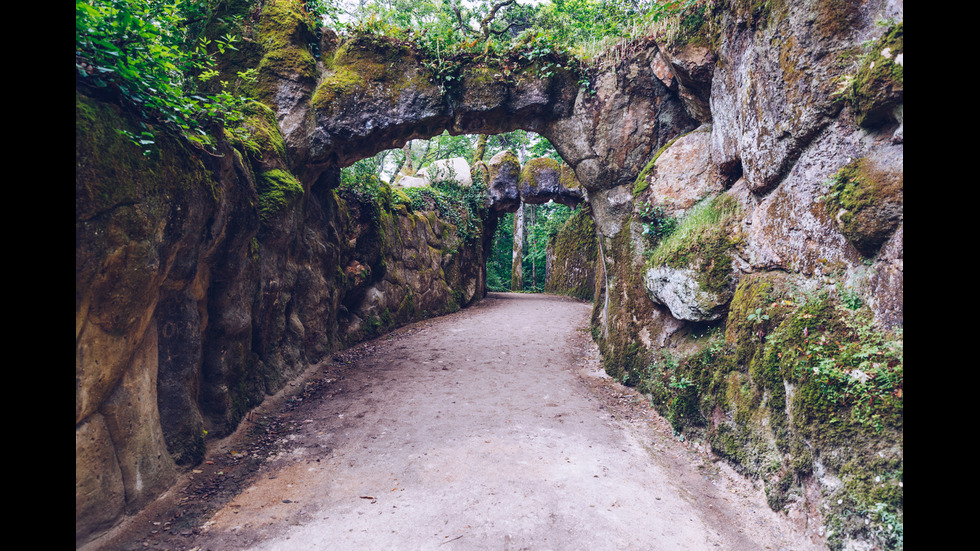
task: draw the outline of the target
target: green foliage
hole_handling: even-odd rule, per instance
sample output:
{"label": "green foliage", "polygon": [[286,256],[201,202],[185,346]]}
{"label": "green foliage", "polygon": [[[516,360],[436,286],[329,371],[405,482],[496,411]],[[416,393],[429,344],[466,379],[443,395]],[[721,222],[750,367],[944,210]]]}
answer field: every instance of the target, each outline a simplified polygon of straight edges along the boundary
{"label": "green foliage", "polygon": [[753,333],[760,341],[764,338],[766,329],[765,324],[770,320],[770,316],[764,312],[762,308],[756,308],[755,310],[747,315],[746,320],[753,328]]}
{"label": "green foliage", "polygon": [[525,292],[542,292],[545,286],[546,278],[545,268],[548,245],[552,239],[577,210],[551,202],[540,205],[528,205],[524,207],[533,210],[533,215],[528,217],[532,223],[526,227],[525,236],[527,240],[527,245],[524,249],[524,276]]}
{"label": "green foliage", "polygon": [[798,348],[784,360],[781,371],[789,378],[801,381],[810,398],[807,405],[817,416],[833,423],[843,422],[849,416],[856,422],[880,432],[886,426],[901,418],[904,374],[903,339],[900,329],[895,333],[881,331],[875,327],[869,309],[852,310],[842,304],[826,311],[824,319],[807,314],[808,308],[804,307],[782,327],[782,333],[774,336],[774,341],[794,339]]}
{"label": "green foliage", "polygon": [[362,169],[346,173],[342,172],[341,183],[337,190],[338,195],[349,203],[356,203],[369,214],[374,223],[379,223],[383,213],[390,211],[393,197],[391,187],[376,176]]}
{"label": "green foliage", "polygon": [[337,26],[341,24],[341,20],[343,13],[342,9],[334,0],[304,0],[304,2],[307,12],[313,17],[331,26]]}
{"label": "green foliage", "polygon": [[652,25],[690,11],[698,2],[694,0],[679,2],[664,2],[648,0],[558,0],[542,4],[536,15],[535,28],[542,30],[552,42],[563,44],[581,58],[589,59],[600,55],[612,46],[648,33]]}
{"label": "green foliage", "polygon": [[667,214],[666,209],[663,205],[659,205],[649,202],[643,202],[638,205],[639,214],[643,224],[643,235],[647,236],[653,241],[659,241],[664,239],[673,234],[676,229],[678,224],[677,219]]}
{"label": "green foliage", "polygon": [[544,78],[553,76],[560,71],[570,71],[584,88],[590,88],[586,59],[612,44],[645,31],[648,24],[675,13],[692,1],[684,3],[625,0],[602,1],[592,0],[560,0],[555,2],[526,5],[511,1],[452,2],[435,0],[391,0],[384,2],[370,2],[354,14],[344,30],[352,35],[383,37],[411,46],[421,54],[422,62],[431,71],[434,81],[448,87],[460,84],[463,66],[480,66],[493,68],[496,80],[509,81],[529,73]]}
{"label": "green foliage", "polygon": [[193,35],[185,29],[198,28],[200,20],[211,18],[209,2],[182,2],[178,0],[76,0],[76,81],[95,88],[111,90],[135,108],[146,120],[140,133],[128,132],[127,136],[148,154],[155,141],[155,125],[162,124],[178,129],[187,139],[199,146],[211,144],[210,129],[215,122],[238,121],[242,100],[236,84],[223,83],[218,92],[204,93],[206,82],[216,77],[215,56],[235,49],[239,37],[230,32],[213,39]]}
{"label": "green foliage", "polygon": [[[522,260],[524,292],[544,292],[546,280],[545,266],[548,246],[552,239],[572,216],[580,210],[549,202],[541,205],[523,205],[529,214],[525,216],[525,243]],[[513,213],[508,213],[501,218],[494,236],[487,266],[488,290],[499,292],[510,291],[513,253]]]}
{"label": "green foliage", "polygon": [[423,155],[413,163],[417,170],[422,170],[435,161],[458,157],[465,159],[471,159],[476,146],[477,139],[476,135],[462,135],[452,136],[446,131],[441,135],[431,138],[426,145]]}
{"label": "green foliage", "polygon": [[341,185],[353,188],[359,183],[369,181],[372,179],[379,179],[383,169],[383,155],[380,154],[373,157],[360,160],[349,166],[341,169]]}
{"label": "green foliage", "polygon": [[633,375],[639,380],[634,383],[640,391],[650,395],[653,404],[664,413],[676,434],[680,435],[688,425],[701,425],[703,416],[699,410],[699,397],[700,385],[697,380],[698,374],[682,361],[683,359],[666,350],[659,350],[645,367]]}
{"label": "green foliage", "polygon": [[486,187],[477,181],[471,186],[461,186],[453,182],[434,182],[431,186],[408,188],[403,191],[410,198],[412,211],[436,211],[440,218],[456,226],[459,235],[464,242],[470,244],[474,242],[482,235],[483,221],[486,215]]}
{"label": "green foliage", "polygon": [[493,238],[491,249],[487,262],[487,289],[494,292],[510,292],[512,265],[513,223],[513,213],[507,213],[499,219]]}

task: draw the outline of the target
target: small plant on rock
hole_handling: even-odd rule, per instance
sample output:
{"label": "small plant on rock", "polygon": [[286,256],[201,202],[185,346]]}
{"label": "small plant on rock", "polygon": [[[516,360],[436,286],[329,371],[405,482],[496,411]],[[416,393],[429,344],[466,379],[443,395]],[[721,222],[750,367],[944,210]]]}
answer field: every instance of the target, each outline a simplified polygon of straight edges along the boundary
{"label": "small plant on rock", "polygon": [[751,323],[755,328],[754,333],[759,339],[761,341],[765,335],[765,330],[764,325],[770,318],[767,314],[763,312],[762,308],[756,308],[754,312],[749,313],[746,320]]}
{"label": "small plant on rock", "polygon": [[643,234],[653,240],[661,240],[672,234],[677,228],[678,223],[676,218],[668,215],[666,208],[662,205],[655,204],[650,202],[644,202],[639,205],[639,214],[643,222]]}

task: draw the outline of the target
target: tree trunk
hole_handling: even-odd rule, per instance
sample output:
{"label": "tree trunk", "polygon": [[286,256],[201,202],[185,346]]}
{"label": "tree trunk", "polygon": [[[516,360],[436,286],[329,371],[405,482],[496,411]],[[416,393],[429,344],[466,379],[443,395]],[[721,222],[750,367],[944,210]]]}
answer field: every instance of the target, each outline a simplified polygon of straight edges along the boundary
{"label": "tree trunk", "polygon": [[482,177],[481,181],[485,184],[489,186],[489,170],[484,160],[488,136],[484,134],[480,134],[478,139],[472,162],[472,171],[475,176],[478,170]]}
{"label": "tree trunk", "polygon": [[513,249],[512,267],[511,290],[515,292],[519,292],[523,291],[523,252],[524,230],[524,205],[522,204],[514,214]]}
{"label": "tree trunk", "polygon": [[527,232],[528,248],[530,250],[531,264],[531,282],[532,292],[536,292],[536,282],[535,241],[535,233],[532,229],[535,227],[536,221],[535,213],[533,205],[527,205],[526,220],[526,227],[532,230]]}

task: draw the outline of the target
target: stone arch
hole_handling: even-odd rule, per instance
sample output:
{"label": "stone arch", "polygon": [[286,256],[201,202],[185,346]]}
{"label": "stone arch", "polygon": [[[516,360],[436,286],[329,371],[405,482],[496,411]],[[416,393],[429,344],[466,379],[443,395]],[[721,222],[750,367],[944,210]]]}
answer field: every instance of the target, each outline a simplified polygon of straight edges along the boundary
{"label": "stone arch", "polygon": [[653,62],[658,53],[653,45],[614,67],[601,68],[589,86],[584,86],[570,69],[561,69],[545,76],[528,66],[504,79],[497,68],[476,62],[461,68],[458,84],[446,85],[437,81],[423,57],[408,46],[358,36],[345,41],[328,41],[320,57],[324,59],[318,81],[300,84],[294,79],[282,77],[273,85],[279,120],[288,146],[293,171],[308,186],[337,184],[340,168],[388,149],[400,148],[411,139],[427,139],[446,131],[452,134],[497,134],[521,129],[534,132],[548,139],[589,194],[631,185],[653,154],[671,139],[699,124],[688,114],[680,97],[655,75]]}

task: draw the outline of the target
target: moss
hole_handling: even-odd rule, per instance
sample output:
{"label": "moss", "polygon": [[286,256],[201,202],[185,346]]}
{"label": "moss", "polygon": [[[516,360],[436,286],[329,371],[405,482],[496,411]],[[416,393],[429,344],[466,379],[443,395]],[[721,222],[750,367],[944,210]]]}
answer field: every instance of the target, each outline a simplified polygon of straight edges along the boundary
{"label": "moss", "polygon": [[416,312],[416,308],[414,294],[410,288],[396,310],[395,319],[401,322],[408,322],[415,318]]}
{"label": "moss", "polygon": [[859,125],[867,127],[875,127],[893,120],[892,110],[904,101],[904,73],[902,60],[904,47],[903,28],[905,23],[900,23],[888,30],[886,34],[873,45],[869,54],[865,56],[847,92],[847,99],[853,104]]}
{"label": "moss", "polygon": [[[596,280],[608,285],[597,284],[597,288],[606,295],[596,297],[592,320],[595,325],[602,315],[606,317],[597,342],[604,359],[604,367],[610,375],[632,385],[638,384],[650,358],[650,354],[642,344],[641,333],[659,334],[662,330],[663,315],[649,298],[642,280],[642,267],[629,231],[622,231],[612,238],[606,238],[599,242],[599,258],[604,261],[596,263]],[[623,224],[627,228],[631,222],[628,218]],[[604,275],[604,270],[609,270],[608,276]]]}
{"label": "moss", "polygon": [[358,88],[362,88],[366,86],[366,80],[363,75],[349,67],[340,67],[327,75],[318,86],[313,98],[313,104],[324,109],[339,98],[350,94]]}
{"label": "moss", "polygon": [[257,183],[259,196],[259,206],[260,218],[263,223],[268,223],[277,214],[305,192],[302,185],[290,172],[279,169],[260,172]]}
{"label": "moss", "polygon": [[[154,195],[192,192],[203,187],[217,200],[217,189],[211,174],[193,152],[189,151],[182,138],[172,135],[162,128],[155,131],[156,151],[145,155],[141,148],[122,135],[123,130],[138,136],[143,129],[142,124],[117,107],[94,100],[76,91],[76,213],[85,216],[122,204],[142,203],[149,206]],[[158,205],[169,209],[170,203]]]}
{"label": "moss", "polygon": [[573,190],[577,190],[582,188],[581,184],[578,180],[573,168],[569,165],[564,163],[560,166],[559,173],[559,184],[564,189]]}
{"label": "moss", "polygon": [[404,44],[388,38],[370,35],[356,34],[339,46],[326,63],[329,69],[314,92],[312,103],[319,110],[335,109],[338,102],[358,91],[368,92],[379,87],[385,91],[384,96],[393,102],[397,101],[402,90],[422,90],[431,86],[425,70],[417,64],[413,50]]}
{"label": "moss", "polygon": [[640,381],[640,374],[649,362],[647,352],[638,341],[627,342],[622,346],[615,346],[607,347],[607,351],[603,353],[602,363],[607,374],[629,386],[636,386]]}
{"label": "moss", "polygon": [[469,105],[486,106],[500,105],[506,98],[508,91],[508,84],[503,80],[501,68],[495,67],[481,67],[466,67],[462,73],[463,102]]}
{"label": "moss", "polygon": [[90,300],[88,315],[110,333],[126,334],[144,314],[145,301],[160,276],[157,272],[165,262],[162,257],[182,237],[178,234],[188,216],[207,216],[215,209],[221,192],[211,172],[179,136],[173,136],[162,128],[155,130],[155,150],[149,155],[120,133],[124,129],[139,135],[141,123],[117,106],[97,101],[76,91],[76,286],[80,291],[75,300]]}
{"label": "moss", "polygon": [[[776,510],[803,497],[802,481],[813,480],[819,459],[821,472],[840,480],[840,485],[825,486],[823,502],[832,549],[843,545],[848,538],[867,539],[889,548],[902,538],[902,377],[901,338],[875,328],[866,309],[851,310],[829,293],[804,294],[797,290],[788,274],[770,273],[744,276],[735,291],[726,325],[724,346],[714,345],[686,358],[678,358],[670,372],[674,381],[689,381],[691,385],[673,392],[661,370],[660,394],[653,392],[655,403],[666,412],[676,430],[703,435],[717,453],[735,463],[736,467],[763,480],[769,505]],[[685,420],[699,414],[712,421],[703,427]],[[689,388],[697,388],[699,407],[695,410]]]}
{"label": "moss", "polygon": [[520,178],[521,186],[535,191],[538,187],[538,183],[536,178],[542,171],[547,170],[553,171],[558,177],[561,168],[557,160],[545,157],[528,160],[525,164],[521,171]]}
{"label": "moss", "polygon": [[287,153],[285,141],[278,126],[275,114],[271,108],[257,101],[248,101],[242,109],[243,119],[236,125],[226,129],[226,136],[233,145],[244,152],[252,159],[257,161],[278,160],[281,164],[285,164]]}
{"label": "moss", "polygon": [[259,99],[271,105],[278,88],[277,84],[281,79],[298,80],[313,83],[316,79],[316,61],[308,46],[316,41],[314,33],[310,26],[310,21],[301,3],[293,0],[273,0],[264,3],[255,41],[264,48],[264,54],[258,65],[258,80],[256,94]]}
{"label": "moss", "polygon": [[896,173],[879,170],[867,158],[859,158],[840,169],[830,180],[830,187],[824,199],[828,214],[834,219],[843,235],[865,256],[873,256],[903,221],[903,196],[904,176],[902,172]]}
{"label": "moss", "polygon": [[557,233],[549,239],[548,248],[549,265],[545,286],[545,292],[575,297],[585,300],[593,300],[595,291],[596,265],[598,258],[598,244],[595,225],[588,208],[582,208],[571,216]]}
{"label": "moss", "polygon": [[638,175],[634,183],[633,192],[634,196],[637,196],[649,187],[649,181],[648,177],[652,175],[656,163],[660,156],[679,139],[684,136],[678,136],[670,141],[658,150]]}
{"label": "moss", "polygon": [[726,291],[731,283],[732,267],[731,249],[739,243],[739,238],[734,233],[735,223],[740,212],[738,201],[726,194],[706,200],[692,209],[673,232],[660,242],[650,255],[649,266],[666,266],[679,269],[692,268],[698,275],[698,282],[702,289],[711,293],[720,294]]}

